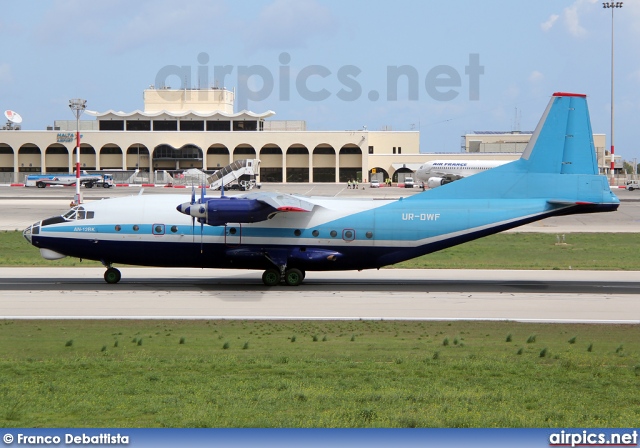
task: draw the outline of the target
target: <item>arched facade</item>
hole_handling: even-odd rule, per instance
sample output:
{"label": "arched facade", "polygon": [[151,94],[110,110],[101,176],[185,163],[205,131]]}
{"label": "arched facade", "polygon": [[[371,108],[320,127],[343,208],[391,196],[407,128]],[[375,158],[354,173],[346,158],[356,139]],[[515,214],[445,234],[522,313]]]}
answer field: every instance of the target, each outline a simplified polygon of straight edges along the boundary
{"label": "arched facade", "polygon": [[356,144],[348,144],[341,147],[338,161],[340,169],[339,170],[339,182],[347,182],[351,180],[361,179],[362,181],[366,181],[362,176],[362,150]]}
{"label": "arched facade", "polygon": [[55,143],[47,147],[45,151],[45,163],[43,172],[50,173],[69,173],[69,159],[70,155],[67,147],[59,143]]}
{"label": "arched facade", "polygon": [[287,148],[285,165],[286,167],[286,182],[310,182],[309,171],[309,151],[303,144],[293,144]]}
{"label": "arched facade", "polygon": [[384,183],[387,178],[388,180],[389,176],[388,171],[381,167],[376,167],[369,170],[368,179],[370,181],[375,179],[376,180],[380,181],[380,183]]}
{"label": "arched facade", "polygon": [[326,182],[331,183],[336,182],[337,176],[337,162],[335,149],[330,144],[320,144],[313,149],[312,163],[313,165],[313,182]]}
{"label": "arched facade", "polygon": [[40,173],[42,170],[42,153],[39,147],[32,143],[25,143],[18,149],[18,162],[19,172],[32,173]]}
{"label": "arched facade", "polygon": [[122,150],[119,146],[115,144],[109,143],[101,147],[99,156],[100,162],[100,167],[96,169],[115,169],[119,170],[123,169],[124,164],[123,159],[123,154]]}
{"label": "arched facade", "polygon": [[166,170],[173,170],[199,168],[203,168],[203,152],[201,148],[194,144],[189,143],[177,148],[167,144],[162,144],[155,147],[153,151],[153,161],[155,169]]}
{"label": "arched facade", "polygon": [[399,178],[401,182],[403,182],[405,177],[409,177],[413,176],[413,171],[409,168],[404,168],[404,167],[396,170],[393,174],[393,176],[392,181],[395,183],[399,182]]}
{"label": "arched facade", "polygon": [[284,163],[283,152],[280,146],[273,144],[266,144],[261,148],[259,156],[261,162],[260,165],[260,182],[283,182],[283,171]]}
{"label": "arched facade", "polygon": [[246,159],[256,159],[256,151],[251,145],[247,144],[241,144],[236,146],[233,153],[233,161],[241,160]]}
{"label": "arched facade", "polygon": [[0,143],[0,172],[14,172],[14,165],[15,161],[14,160],[15,154],[13,149],[10,145]]}
{"label": "arched facade", "polygon": [[229,149],[225,145],[221,144],[213,144],[208,148],[207,153],[206,165],[208,170],[215,170],[227,166],[231,161]]}
{"label": "arched facade", "polygon": [[145,145],[138,143],[130,145],[127,149],[126,162],[126,166],[128,170],[133,170],[137,169],[140,171],[150,172],[150,158],[149,149]]}

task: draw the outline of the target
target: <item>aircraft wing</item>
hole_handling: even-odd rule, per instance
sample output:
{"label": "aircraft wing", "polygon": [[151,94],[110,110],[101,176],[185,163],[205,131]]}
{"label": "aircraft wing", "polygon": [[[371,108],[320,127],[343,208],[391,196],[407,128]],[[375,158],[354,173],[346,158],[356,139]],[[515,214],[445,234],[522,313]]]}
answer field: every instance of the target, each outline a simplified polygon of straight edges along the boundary
{"label": "aircraft wing", "polygon": [[270,206],[279,212],[310,212],[314,208],[315,204],[293,195],[273,192],[256,192],[243,195],[243,198],[256,200]]}

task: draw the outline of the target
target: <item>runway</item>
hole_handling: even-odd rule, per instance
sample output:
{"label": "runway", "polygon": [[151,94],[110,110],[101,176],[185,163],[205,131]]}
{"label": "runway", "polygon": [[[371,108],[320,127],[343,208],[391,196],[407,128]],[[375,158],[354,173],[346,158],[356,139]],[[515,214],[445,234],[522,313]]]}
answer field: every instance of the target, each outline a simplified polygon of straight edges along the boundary
{"label": "runway", "polygon": [[118,285],[108,285],[102,280],[102,268],[1,268],[0,273],[0,315],[6,318],[37,319],[73,318],[164,319],[373,319],[396,320],[509,320],[531,322],[640,323],[640,282],[636,272],[563,271],[419,270],[384,269],[379,271],[347,272],[310,272],[301,287],[264,287],[259,272],[243,271],[184,269],[122,268],[123,280]]}

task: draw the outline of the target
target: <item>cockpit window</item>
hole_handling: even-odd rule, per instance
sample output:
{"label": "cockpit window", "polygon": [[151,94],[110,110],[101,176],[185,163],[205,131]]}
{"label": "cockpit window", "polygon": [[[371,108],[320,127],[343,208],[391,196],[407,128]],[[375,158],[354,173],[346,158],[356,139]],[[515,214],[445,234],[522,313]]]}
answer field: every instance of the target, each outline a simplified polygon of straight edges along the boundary
{"label": "cockpit window", "polygon": [[95,211],[87,211],[81,206],[77,206],[68,211],[65,215],[63,215],[64,219],[68,221],[76,220],[93,219],[95,215]]}

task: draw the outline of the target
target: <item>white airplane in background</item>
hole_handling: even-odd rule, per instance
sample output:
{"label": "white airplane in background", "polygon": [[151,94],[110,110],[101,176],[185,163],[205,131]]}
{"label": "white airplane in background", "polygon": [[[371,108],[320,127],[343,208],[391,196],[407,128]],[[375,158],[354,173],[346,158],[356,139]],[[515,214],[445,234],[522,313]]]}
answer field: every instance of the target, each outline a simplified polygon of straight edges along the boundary
{"label": "white airplane in background", "polygon": [[427,254],[552,216],[616,211],[620,201],[611,191],[606,177],[599,173],[585,94],[555,93],[520,159],[441,187],[398,199],[379,200],[356,198],[347,199],[311,197],[265,192],[259,192],[236,196],[205,197],[203,188],[201,196],[143,195],[95,201],[78,205],[62,215],[38,221],[24,231],[24,236],[48,260],[67,256],[101,261],[106,268],[104,278],[107,283],[118,283],[122,274],[113,264],[152,266],[264,270],[262,278],[265,285],[300,285],[306,272],[320,271],[375,269]]}
{"label": "white airplane in background", "polygon": [[416,172],[416,177],[418,181],[423,183],[430,188],[434,188],[496,167],[511,162],[504,160],[434,160],[421,165]]}

